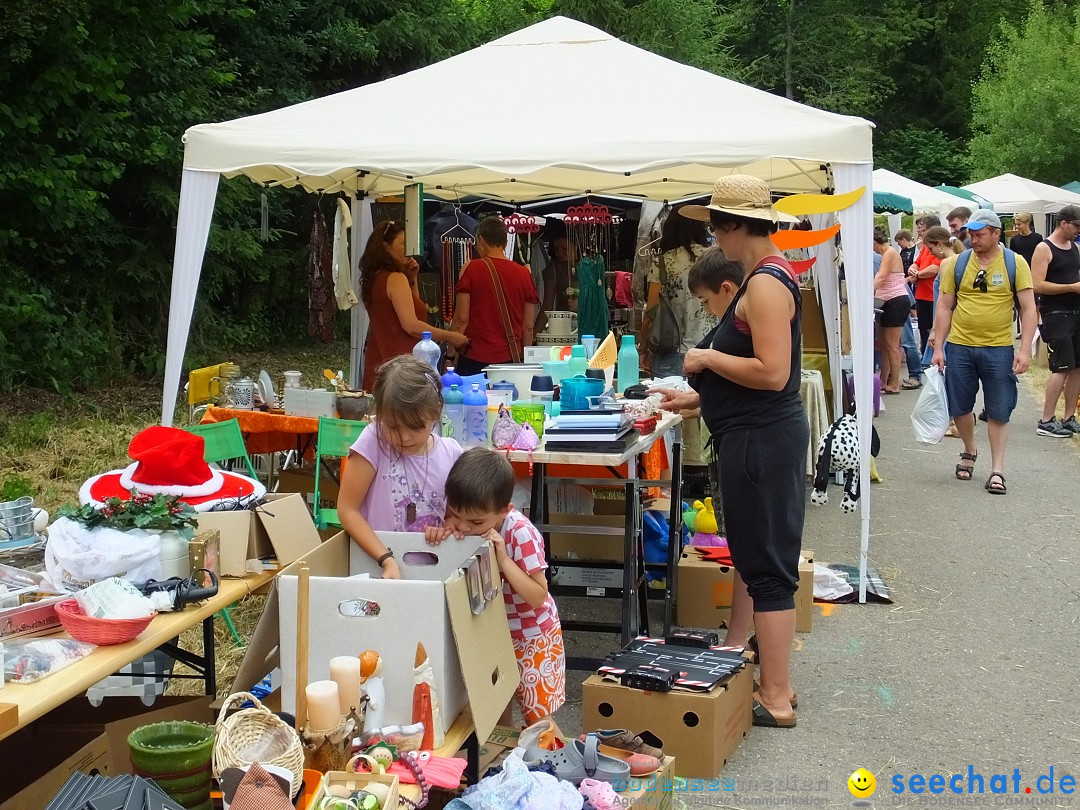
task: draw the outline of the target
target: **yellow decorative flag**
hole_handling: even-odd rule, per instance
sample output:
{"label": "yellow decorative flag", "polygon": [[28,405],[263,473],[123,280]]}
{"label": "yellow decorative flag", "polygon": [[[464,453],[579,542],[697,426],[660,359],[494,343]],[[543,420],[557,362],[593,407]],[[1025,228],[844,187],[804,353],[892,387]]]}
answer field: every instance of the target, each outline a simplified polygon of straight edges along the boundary
{"label": "yellow decorative flag", "polygon": [[774,204],[775,210],[794,216],[806,216],[814,214],[823,214],[842,210],[848,208],[861,198],[865,191],[865,185],[853,191],[838,195],[816,194],[797,194],[788,196],[781,199]]}

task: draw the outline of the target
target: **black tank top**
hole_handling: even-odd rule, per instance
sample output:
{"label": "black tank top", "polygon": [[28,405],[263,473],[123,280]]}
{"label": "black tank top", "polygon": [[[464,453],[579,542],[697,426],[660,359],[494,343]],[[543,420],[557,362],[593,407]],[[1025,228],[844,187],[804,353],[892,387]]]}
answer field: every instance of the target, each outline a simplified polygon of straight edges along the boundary
{"label": "black tank top", "polygon": [[[1059,284],[1069,284],[1080,282],[1080,253],[1075,243],[1066,249],[1062,249],[1045,239],[1045,244],[1051,249],[1052,257],[1047,268],[1046,281]],[[1057,294],[1040,294],[1040,312],[1080,311],[1080,293],[1073,292]]]}
{"label": "black tank top", "polygon": [[769,426],[788,418],[803,416],[803,406],[800,397],[801,367],[801,291],[789,273],[774,256],[750,273],[719,323],[696,348],[712,349],[738,357],[754,357],[752,336],[741,331],[736,324],[736,309],[747,288],[750,278],[760,274],[770,275],[785,285],[795,300],[795,315],[791,323],[791,366],[787,383],[781,391],[764,390],[745,387],[707,369],[694,375],[689,384],[700,394],[702,415],[714,438],[725,431]]}

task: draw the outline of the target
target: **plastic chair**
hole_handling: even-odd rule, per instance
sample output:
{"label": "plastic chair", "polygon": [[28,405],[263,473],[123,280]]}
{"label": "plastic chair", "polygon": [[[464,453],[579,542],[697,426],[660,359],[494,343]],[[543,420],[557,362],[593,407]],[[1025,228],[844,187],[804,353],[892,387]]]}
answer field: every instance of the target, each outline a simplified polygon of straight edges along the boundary
{"label": "plastic chair", "polygon": [[203,437],[205,445],[204,460],[211,464],[234,459],[243,459],[251,478],[258,480],[258,476],[247,451],[238,421],[234,418],[223,422],[192,425],[187,427],[187,431]]}
{"label": "plastic chair", "polygon": [[215,393],[215,388],[220,389],[220,376],[222,363],[211,366],[192,370],[189,374],[186,388],[189,411],[189,421],[195,423],[209,404],[216,401],[220,393]]}
{"label": "plastic chair", "polygon": [[340,458],[347,457],[352,445],[367,426],[367,422],[356,421],[324,417],[320,417],[316,453],[314,505],[313,509],[315,522],[319,529],[325,529],[330,526],[341,528],[338,516],[338,510],[329,508],[324,509],[320,507],[320,485],[322,460],[324,456]]}

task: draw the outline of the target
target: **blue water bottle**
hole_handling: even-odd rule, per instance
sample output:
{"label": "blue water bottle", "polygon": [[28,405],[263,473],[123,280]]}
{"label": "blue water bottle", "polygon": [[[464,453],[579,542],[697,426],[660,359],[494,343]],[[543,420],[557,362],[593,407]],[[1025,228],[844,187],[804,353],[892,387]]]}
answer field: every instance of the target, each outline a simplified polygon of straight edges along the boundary
{"label": "blue water bottle", "polygon": [[464,411],[464,439],[463,443],[465,447],[484,446],[488,444],[487,418],[488,402],[486,394],[479,389],[479,384],[474,383],[471,390],[465,394],[463,399]]}
{"label": "blue water bottle", "polygon": [[441,385],[444,398],[454,384],[457,386],[464,396],[464,386],[463,379],[455,371],[454,366],[448,366],[446,371],[441,378]]}
{"label": "blue water bottle", "polygon": [[457,384],[452,384],[444,394],[444,404],[442,414],[443,436],[451,438],[463,444],[465,434],[464,397]]}
{"label": "blue water bottle", "polygon": [[618,392],[622,394],[628,388],[639,383],[639,357],[636,345],[635,335],[624,335],[617,357]]}
{"label": "blue water bottle", "polygon": [[427,363],[437,371],[441,356],[441,352],[437,344],[431,338],[433,334],[429,331],[424,331],[420,340],[414,347],[412,351],[413,356]]}

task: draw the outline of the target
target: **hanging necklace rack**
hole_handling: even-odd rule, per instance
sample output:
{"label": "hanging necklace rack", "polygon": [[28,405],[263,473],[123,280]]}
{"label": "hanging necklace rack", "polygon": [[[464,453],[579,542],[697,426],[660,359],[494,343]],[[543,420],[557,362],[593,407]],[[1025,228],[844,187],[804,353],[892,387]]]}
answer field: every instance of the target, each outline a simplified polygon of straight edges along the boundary
{"label": "hanging necklace rack", "polygon": [[457,284],[462,269],[471,259],[476,241],[470,232],[459,222],[459,207],[454,206],[455,224],[441,236],[441,263],[442,301],[441,314],[445,325],[450,324],[453,319]]}

